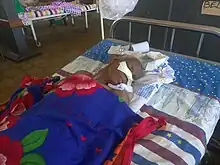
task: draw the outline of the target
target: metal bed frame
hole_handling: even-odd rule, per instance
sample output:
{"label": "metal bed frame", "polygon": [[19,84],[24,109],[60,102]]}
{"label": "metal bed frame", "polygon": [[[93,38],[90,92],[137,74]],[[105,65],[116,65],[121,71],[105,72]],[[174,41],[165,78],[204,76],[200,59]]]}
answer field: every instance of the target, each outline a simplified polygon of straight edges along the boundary
{"label": "metal bed frame", "polygon": [[[118,25],[123,22],[129,23],[128,24],[129,32],[128,37],[129,41],[127,42],[131,43],[132,41],[132,23],[136,23],[146,25],[148,25],[149,29],[148,30],[148,40],[149,44],[151,42],[152,26],[163,27],[166,29],[170,28],[172,29],[172,33],[171,38],[169,45],[169,53],[172,52],[174,41],[175,43],[175,37],[176,29],[181,30],[198,32],[200,33],[200,37],[199,41],[197,45],[196,54],[196,58],[200,60],[206,61],[218,64],[218,63],[206,60],[200,59],[199,57],[202,45],[206,34],[209,34],[214,35],[220,38],[220,28],[218,28],[210,26],[200,25],[192,24],[177,22],[161,20],[151,19],[138,17],[130,16],[126,16],[121,19],[114,21],[110,29],[110,38],[115,39],[117,39],[115,35],[117,29],[117,25]],[[167,38],[165,38],[166,43],[167,42]],[[182,55],[184,54],[180,54],[178,55]],[[165,50],[160,50],[163,51]],[[194,57],[189,57],[192,58]]]}
{"label": "metal bed frame", "polygon": [[[199,57],[202,45],[206,34],[216,35],[219,39],[220,37],[220,28],[209,26],[192,24],[184,23],[169,21],[159,20],[144,18],[129,16],[125,16],[125,17],[119,20],[114,21],[110,29],[110,40],[111,40],[120,44],[131,44],[132,42],[132,23],[136,23],[146,25],[148,25],[149,29],[148,30],[148,41],[150,44],[152,31],[152,26],[164,27],[167,32],[168,28],[172,28],[172,33],[170,42],[169,43],[169,51],[151,48],[151,50],[154,50],[159,51],[166,54],[168,53],[170,54],[183,56],[187,56],[187,58],[195,59],[201,61],[218,65],[220,65],[220,63],[202,59]],[[172,52],[174,41],[175,41],[175,37],[176,29],[181,30],[192,31],[200,33],[200,36],[196,51],[196,57],[189,56]],[[215,139],[215,137],[212,137],[209,142],[208,148],[204,157],[200,163],[200,165],[206,164],[209,163],[213,164],[213,158],[211,155],[210,151],[219,152],[220,150],[220,144],[219,140]],[[115,34],[117,30],[117,25],[118,25],[122,22],[126,22],[128,26],[128,42],[119,40],[116,38]],[[164,41],[167,42],[167,38],[165,38]]]}
{"label": "metal bed frame", "polygon": [[[42,44],[41,43],[38,39],[36,33],[36,31],[34,27],[34,22],[45,21],[54,19],[59,18],[61,19],[66,17],[67,16],[69,15],[66,13],[62,13],[64,14],[59,14],[48,16],[38,17],[34,18],[30,18],[29,21],[29,25],[26,26],[30,26],[33,37],[36,47],[41,47]],[[23,27],[22,29],[22,30],[25,35],[24,29],[23,31]]]}
{"label": "metal bed frame", "polygon": [[[30,26],[34,41],[35,41],[36,47],[41,47],[41,41],[40,43],[37,37],[36,32],[36,31],[34,27],[34,24],[35,22],[44,21],[55,19],[57,18],[62,19],[68,16],[71,16],[71,22],[74,26],[75,23],[74,18],[74,16],[68,13],[61,13],[63,14],[59,14],[47,16],[32,18],[29,19],[28,22],[29,20],[29,25],[26,26]],[[99,12],[98,10],[97,1],[96,3],[96,7],[95,9],[91,9],[81,12],[84,13],[85,21],[85,26],[86,30],[87,30],[89,26],[88,21],[88,12],[95,11]],[[24,34],[24,29],[23,32]]]}

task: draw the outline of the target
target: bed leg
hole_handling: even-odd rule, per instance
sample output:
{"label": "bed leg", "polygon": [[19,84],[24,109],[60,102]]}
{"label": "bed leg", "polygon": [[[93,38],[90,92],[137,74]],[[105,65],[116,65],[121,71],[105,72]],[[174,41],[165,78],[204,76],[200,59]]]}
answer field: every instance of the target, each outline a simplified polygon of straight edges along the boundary
{"label": "bed leg", "polygon": [[86,31],[88,28],[88,14],[86,10],[85,12],[85,19]]}
{"label": "bed leg", "polygon": [[74,15],[71,14],[70,16],[71,18],[71,24],[74,25],[75,25]]}
{"label": "bed leg", "polygon": [[100,12],[100,17],[101,31],[101,36],[103,41],[105,38],[105,34],[104,25],[104,21],[102,16]]}
{"label": "bed leg", "polygon": [[74,16],[71,16],[71,21],[72,25],[76,25],[75,24]]}
{"label": "bed leg", "polygon": [[[4,62],[6,59],[3,52],[3,48],[0,44],[0,55],[2,58]],[[1,61],[0,60],[0,62],[1,62]],[[0,68],[1,69],[1,66]],[[0,70],[0,71],[1,71],[2,70]],[[0,74],[1,75],[1,72]],[[0,76],[0,77],[1,77],[2,76]]]}
{"label": "bed leg", "polygon": [[25,35],[25,33],[24,28],[21,28],[22,30],[23,35]]}
{"label": "bed leg", "polygon": [[96,12],[99,13],[99,7],[97,6]]}
{"label": "bed leg", "polygon": [[41,47],[41,44],[37,39],[36,33],[33,25],[33,23],[31,20],[30,25],[31,29],[34,40],[37,47]]}
{"label": "bed leg", "polygon": [[96,0],[96,12],[99,13],[99,0]]}

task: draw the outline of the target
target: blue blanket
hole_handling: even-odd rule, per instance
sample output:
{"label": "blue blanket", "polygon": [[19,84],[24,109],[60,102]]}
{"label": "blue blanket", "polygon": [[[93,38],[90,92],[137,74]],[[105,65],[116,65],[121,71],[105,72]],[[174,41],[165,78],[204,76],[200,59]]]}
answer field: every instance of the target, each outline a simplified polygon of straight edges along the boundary
{"label": "blue blanket", "polygon": [[[61,82],[49,93],[43,97],[40,101],[30,108],[19,117],[14,126],[0,133],[0,164],[15,165],[24,164],[55,165],[99,165],[103,164],[106,159],[110,159],[114,156],[113,151],[118,144],[122,141],[133,124],[138,122],[142,119],[134,113],[122,99],[105,89],[95,81],[86,76],[80,75],[74,75]],[[43,93],[32,91],[33,98],[38,97]],[[10,113],[16,115],[12,109]],[[31,88],[31,86],[25,88]]]}

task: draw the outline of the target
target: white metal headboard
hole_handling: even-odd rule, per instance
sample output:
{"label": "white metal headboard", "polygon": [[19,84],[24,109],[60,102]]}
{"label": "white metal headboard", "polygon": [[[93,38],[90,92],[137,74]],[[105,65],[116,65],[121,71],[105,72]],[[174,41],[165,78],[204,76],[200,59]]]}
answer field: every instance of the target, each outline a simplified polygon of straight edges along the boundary
{"label": "white metal headboard", "polygon": [[148,42],[150,43],[151,40],[152,26],[156,26],[161,27],[170,28],[172,29],[172,33],[171,38],[169,45],[169,49],[172,53],[173,45],[175,38],[176,29],[182,30],[186,30],[198,32],[200,33],[200,38],[197,46],[196,57],[199,57],[200,52],[203,42],[205,35],[206,34],[210,34],[215,35],[220,38],[220,28],[209,26],[200,25],[192,24],[177,22],[161,20],[152,19],[137,17],[129,16],[127,16],[119,20],[114,21],[111,27],[110,32],[110,37],[114,39],[117,39],[115,35],[115,33],[117,29],[117,25],[122,22],[128,22],[129,30],[129,35],[128,33],[129,38],[129,42],[131,42],[132,32],[132,23],[137,23],[142,24],[149,25],[148,34]]}

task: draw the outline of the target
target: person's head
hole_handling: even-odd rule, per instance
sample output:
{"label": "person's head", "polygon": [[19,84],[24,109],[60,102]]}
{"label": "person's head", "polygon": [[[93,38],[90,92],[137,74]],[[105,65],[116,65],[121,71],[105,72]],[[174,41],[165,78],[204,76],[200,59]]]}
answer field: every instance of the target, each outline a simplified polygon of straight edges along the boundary
{"label": "person's head", "polygon": [[133,56],[127,55],[112,55],[110,61],[110,63],[112,63],[116,61],[121,62],[125,61],[126,62],[129,69],[131,70],[133,77],[134,80],[138,79],[142,77],[144,73],[144,71],[143,67],[141,63],[138,59]]}
{"label": "person's head", "polygon": [[136,58],[128,57],[130,58],[126,58],[116,59],[112,60],[106,67],[99,71],[96,75],[97,78],[98,76],[99,81],[104,83],[105,84],[111,83],[115,85],[122,83],[123,83],[127,84],[128,80],[126,74],[119,70],[118,69],[120,62],[126,62],[127,66],[131,72],[132,74],[133,79],[135,80],[139,78],[143,75],[143,68],[139,60]]}

